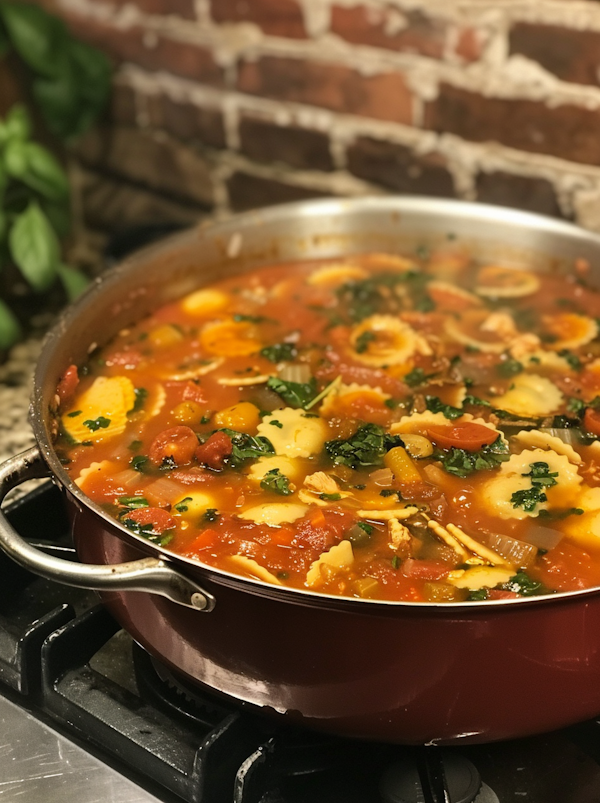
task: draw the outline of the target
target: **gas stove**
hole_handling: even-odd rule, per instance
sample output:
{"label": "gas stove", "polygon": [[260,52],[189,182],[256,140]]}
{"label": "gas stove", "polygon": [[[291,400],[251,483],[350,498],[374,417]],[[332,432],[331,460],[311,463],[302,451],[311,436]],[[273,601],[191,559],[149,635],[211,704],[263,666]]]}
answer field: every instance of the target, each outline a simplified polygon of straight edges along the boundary
{"label": "gas stove", "polygon": [[[413,748],[340,739],[271,723],[233,701],[227,701],[178,677],[136,645],[103,608],[94,593],[70,588],[33,576],[0,553],[0,798],[2,802],[121,803],[406,803],[598,803],[600,799],[600,719],[547,735],[497,744],[446,748]],[[60,492],[48,483],[8,507],[9,517],[20,533],[40,548],[65,557],[73,556]]]}

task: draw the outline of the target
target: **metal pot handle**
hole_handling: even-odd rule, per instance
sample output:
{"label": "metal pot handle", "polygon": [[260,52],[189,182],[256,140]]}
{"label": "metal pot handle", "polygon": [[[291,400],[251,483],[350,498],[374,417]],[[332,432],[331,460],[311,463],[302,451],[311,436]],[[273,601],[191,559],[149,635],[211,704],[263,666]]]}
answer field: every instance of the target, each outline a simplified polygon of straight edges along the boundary
{"label": "metal pot handle", "polygon": [[[170,566],[164,559],[147,558],[115,565],[102,565],[82,564],[50,556],[35,548],[17,534],[2,511],[0,511],[0,548],[18,564],[38,575],[67,585],[88,589],[114,591],[118,590],[141,591],[161,595],[181,605],[200,611],[209,612],[215,607],[215,598],[211,594]],[[28,479],[47,477],[50,473],[38,448],[35,446],[9,459],[0,465],[0,504],[9,491]]]}

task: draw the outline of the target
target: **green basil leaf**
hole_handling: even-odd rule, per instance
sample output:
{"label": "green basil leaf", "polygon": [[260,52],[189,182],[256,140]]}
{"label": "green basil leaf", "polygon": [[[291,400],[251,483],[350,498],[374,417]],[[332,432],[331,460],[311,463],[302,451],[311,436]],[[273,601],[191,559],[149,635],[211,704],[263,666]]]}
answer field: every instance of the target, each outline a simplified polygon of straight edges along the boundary
{"label": "green basil leaf", "polygon": [[69,266],[60,263],[57,267],[57,273],[69,300],[73,301],[89,286],[89,279],[79,271]]}
{"label": "green basil leaf", "polygon": [[48,127],[52,134],[63,139],[68,138],[77,126],[78,111],[77,107],[78,97],[75,79],[68,68],[57,77],[52,77],[51,79],[39,78],[32,82],[32,92],[34,99],[38,105]]}
{"label": "green basil leaf", "polygon": [[56,17],[49,14],[37,6],[18,2],[9,2],[5,1],[0,4],[0,17],[4,23],[9,39],[19,55],[30,68],[43,75],[52,75],[55,69],[56,61],[61,49],[61,45],[67,35],[64,23]]}
{"label": "green basil leaf", "polygon": [[31,119],[27,110],[22,104],[17,103],[13,105],[7,114],[4,122],[6,129],[6,134],[9,139],[13,138],[23,140],[27,140],[30,138],[32,131]]}
{"label": "green basil leaf", "polygon": [[24,145],[27,168],[25,174],[20,177],[22,181],[48,199],[56,201],[69,197],[69,183],[65,172],[59,163],[49,151],[36,143],[31,142]]}
{"label": "green basil leaf", "polygon": [[9,139],[4,149],[3,156],[3,161],[7,174],[13,178],[21,180],[26,175],[28,167],[28,162],[26,144],[18,139]]}
{"label": "green basil leaf", "polygon": [[15,263],[27,280],[36,291],[40,292],[48,289],[56,278],[59,261],[59,244],[55,234],[48,220],[36,202],[32,201],[28,206],[16,219],[9,233],[9,245],[10,253]]}
{"label": "green basil leaf", "polygon": [[5,303],[0,298],[0,348],[7,349],[19,340],[22,334],[21,327],[16,317]]}

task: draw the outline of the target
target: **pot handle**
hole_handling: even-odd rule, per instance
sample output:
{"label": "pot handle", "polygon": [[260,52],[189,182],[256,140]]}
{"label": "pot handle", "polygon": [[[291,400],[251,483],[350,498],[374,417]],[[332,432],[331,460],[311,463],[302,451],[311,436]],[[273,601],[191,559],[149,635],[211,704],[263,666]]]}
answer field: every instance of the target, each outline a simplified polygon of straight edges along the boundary
{"label": "pot handle", "polygon": [[[67,585],[94,590],[123,591],[141,591],[161,595],[181,605],[200,611],[209,612],[216,606],[214,596],[170,566],[165,559],[147,558],[115,565],[101,565],[83,564],[50,556],[32,546],[14,530],[4,513],[0,510],[0,548],[18,564],[38,575]],[[28,450],[9,459],[0,465],[0,504],[9,491],[28,479],[47,477],[51,474],[36,445]]]}

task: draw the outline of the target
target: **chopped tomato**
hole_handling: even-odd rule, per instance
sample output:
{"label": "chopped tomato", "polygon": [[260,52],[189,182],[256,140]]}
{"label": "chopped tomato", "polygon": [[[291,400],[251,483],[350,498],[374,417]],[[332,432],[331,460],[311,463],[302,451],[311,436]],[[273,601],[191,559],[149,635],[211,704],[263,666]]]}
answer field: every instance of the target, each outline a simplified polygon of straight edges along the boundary
{"label": "chopped tomato", "polygon": [[114,352],[114,353],[107,355],[105,362],[107,366],[118,366],[131,369],[136,368],[142,360],[142,354],[136,349],[132,348]]}
{"label": "chopped tomato", "polygon": [[79,383],[78,370],[76,365],[72,365],[65,371],[58,384],[57,389],[57,393],[60,399],[61,404],[69,400],[72,396]]}
{"label": "chopped tomato", "polygon": [[540,580],[552,590],[569,591],[600,585],[600,569],[597,562],[592,560],[590,554],[576,545],[562,542],[539,560],[539,569],[529,569],[528,571],[536,580]]}
{"label": "chopped tomato", "polygon": [[583,421],[584,427],[587,431],[599,437],[600,437],[600,411],[595,410],[594,408],[588,407],[585,412]]}
{"label": "chopped tomato", "polygon": [[402,563],[401,571],[403,575],[414,579],[431,580],[437,580],[447,575],[450,567],[441,561],[431,560],[422,560],[409,558]]}
{"label": "chopped tomato", "polygon": [[186,426],[177,426],[165,430],[156,437],[149,448],[149,459],[155,465],[159,466],[173,464],[170,468],[191,463],[198,445],[198,440],[193,430]]}
{"label": "chopped tomato", "polygon": [[320,554],[341,540],[346,530],[350,528],[353,518],[353,514],[334,508],[309,511],[306,516],[295,523],[295,533],[293,545],[303,548],[311,548]]}
{"label": "chopped tomato", "polygon": [[490,589],[488,593],[488,599],[492,600],[505,599],[514,599],[519,598],[519,594],[516,592],[507,590],[499,589]]}
{"label": "chopped tomato", "polygon": [[200,403],[205,403],[206,399],[200,386],[192,381],[188,381],[184,387],[182,395],[182,400],[186,401],[191,400]]}
{"label": "chopped tomato", "polygon": [[315,372],[316,378],[331,382],[340,375],[345,384],[355,383],[377,387],[394,396],[401,396],[406,394],[408,389],[405,383],[391,376],[385,370],[372,368],[352,362],[350,359],[344,358],[332,350],[327,350],[326,357],[328,362],[318,368]]}
{"label": "chopped tomato", "polygon": [[446,426],[442,425],[427,427],[428,438],[437,446],[444,448],[460,448],[472,452],[479,451],[483,446],[493,444],[498,437],[498,432],[480,424],[468,422],[463,424]]}
{"label": "chopped tomato", "polygon": [[198,552],[213,547],[218,543],[219,537],[217,531],[211,528],[207,528],[200,533],[188,547],[185,553],[188,556],[193,557]]}
{"label": "chopped tomato", "polygon": [[161,535],[163,533],[176,527],[176,522],[169,512],[161,508],[153,507],[145,507],[133,510],[127,513],[126,518],[132,520],[142,527],[146,527],[152,524],[152,529],[144,530],[149,534]]}
{"label": "chopped tomato", "polygon": [[232,453],[233,447],[231,438],[223,432],[217,431],[210,436],[205,442],[196,448],[195,453],[197,459],[200,463],[216,470],[222,469],[226,458]]}

